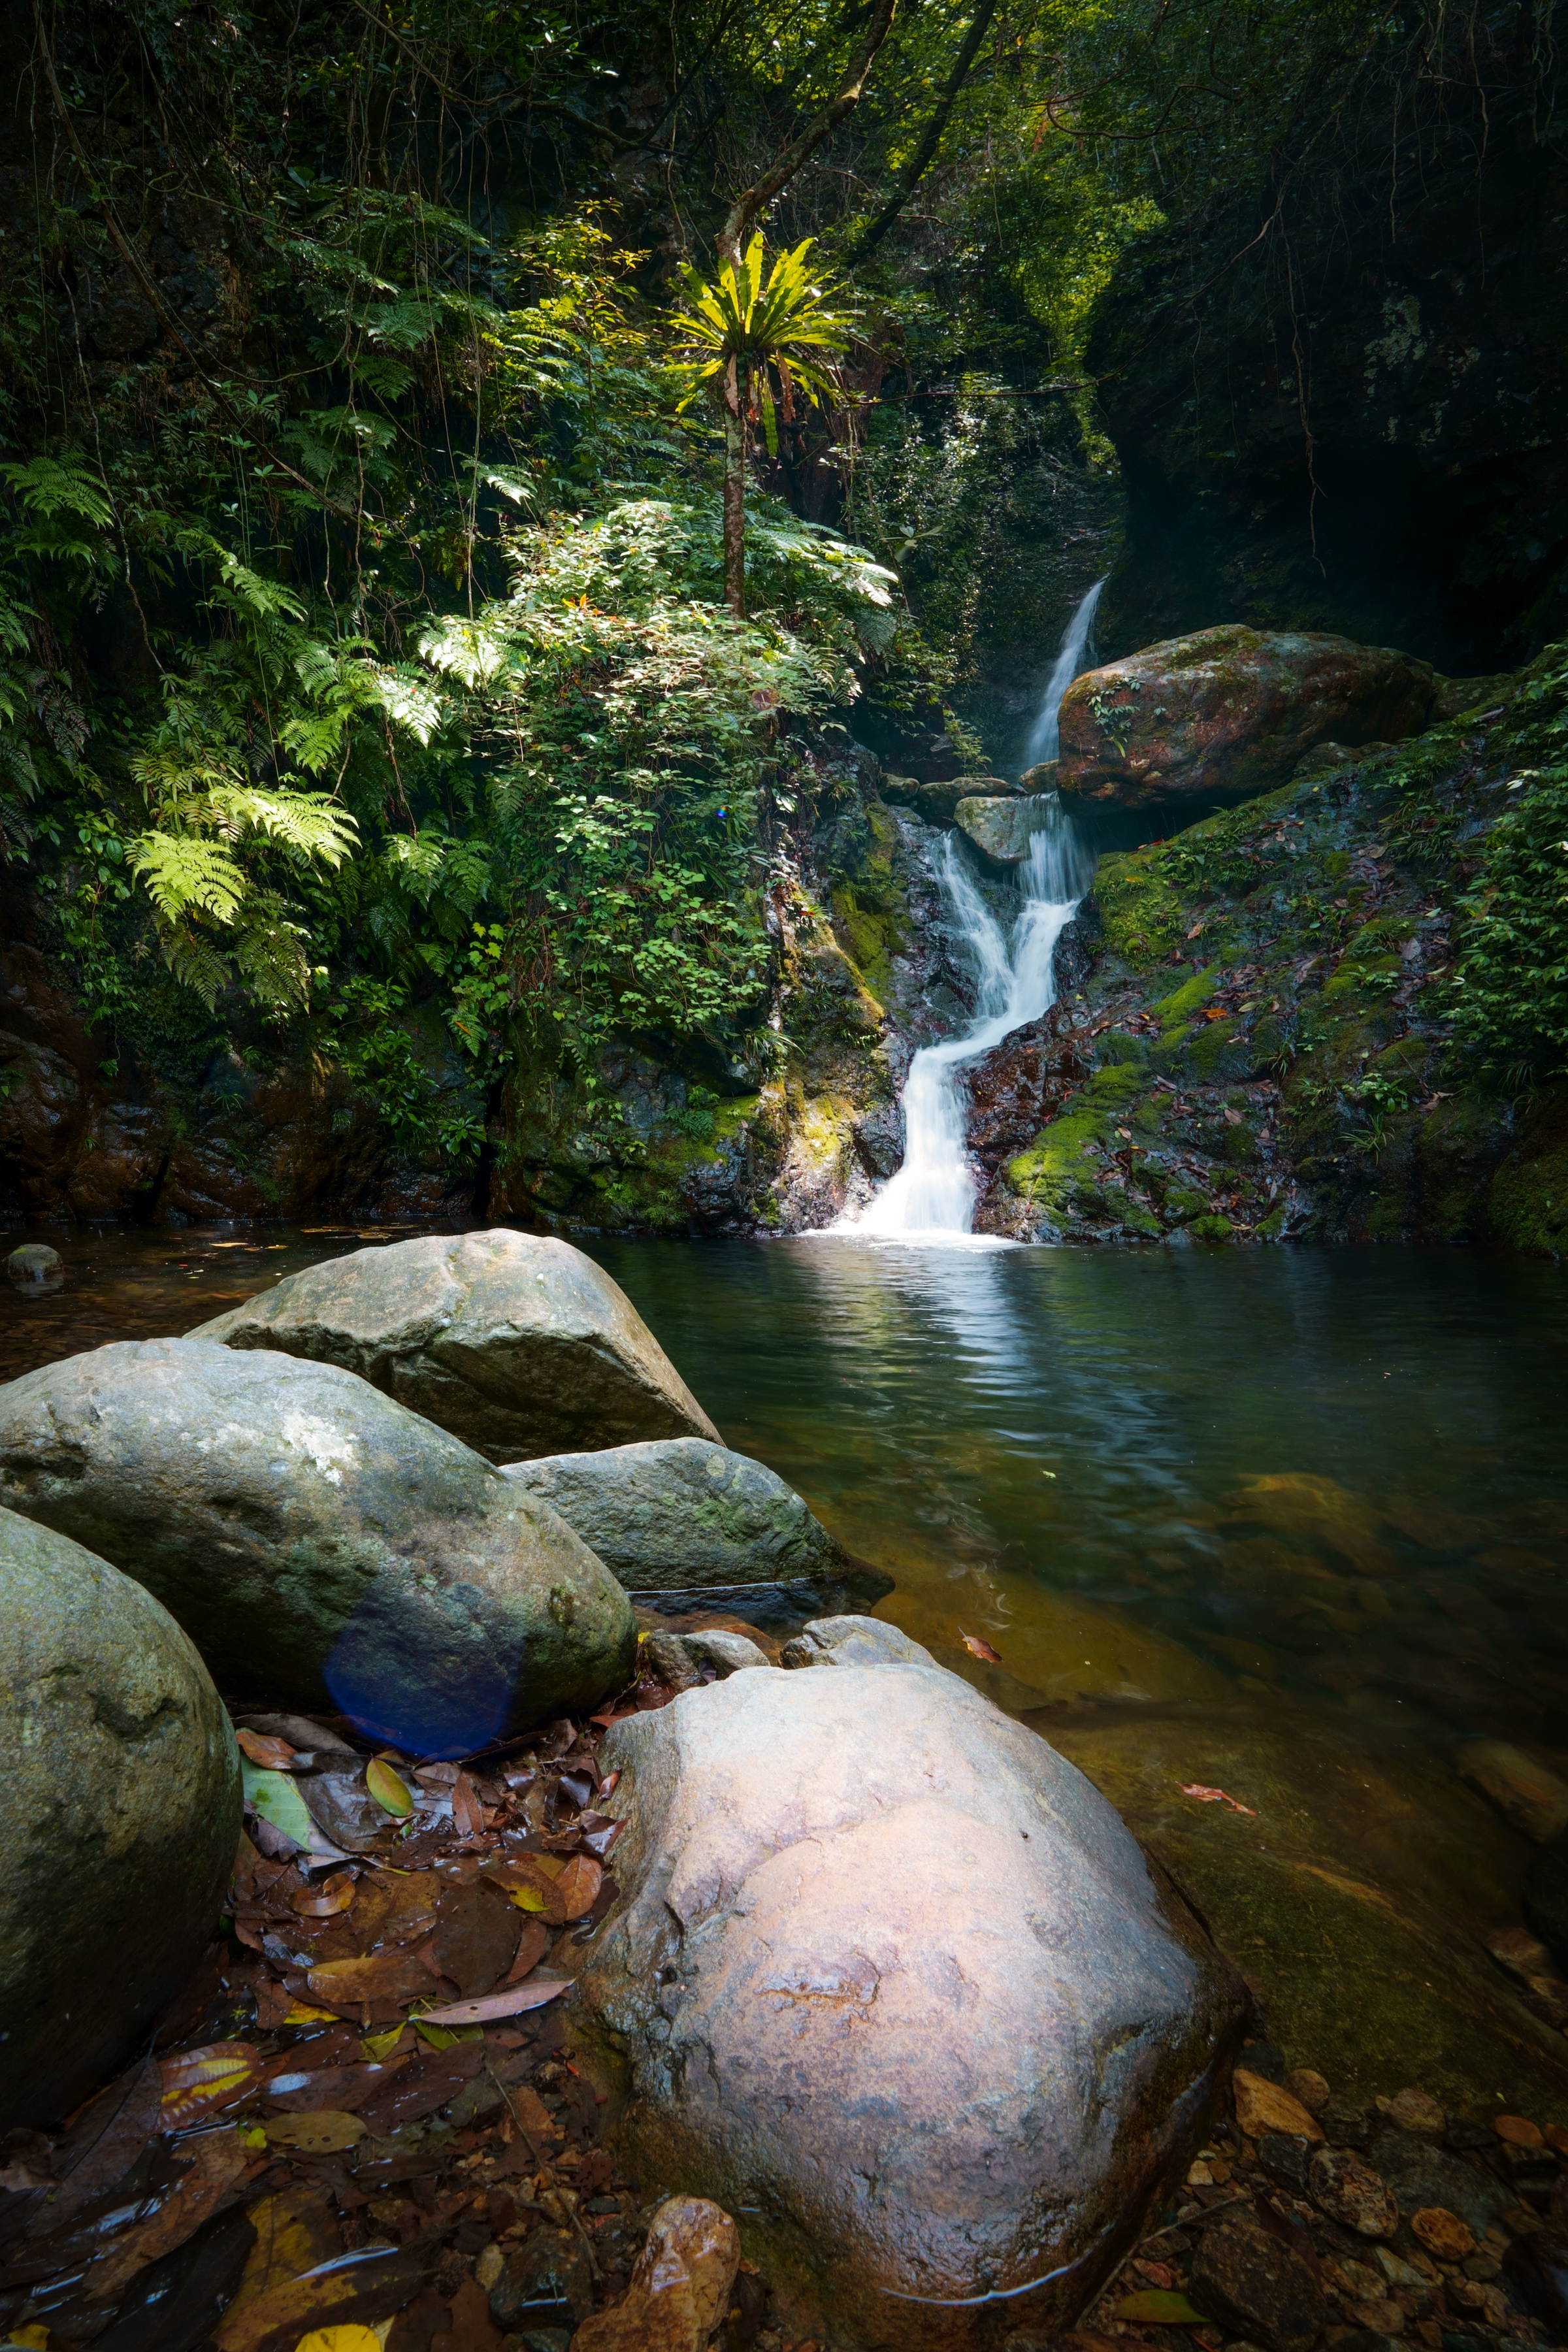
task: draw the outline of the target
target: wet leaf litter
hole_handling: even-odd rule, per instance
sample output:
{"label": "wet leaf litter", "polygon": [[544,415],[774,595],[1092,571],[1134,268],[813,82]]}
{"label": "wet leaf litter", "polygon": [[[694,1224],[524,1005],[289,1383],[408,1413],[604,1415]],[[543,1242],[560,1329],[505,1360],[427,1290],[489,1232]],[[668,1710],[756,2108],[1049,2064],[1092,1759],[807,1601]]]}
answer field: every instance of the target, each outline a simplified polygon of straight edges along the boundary
{"label": "wet leaf litter", "polygon": [[[245,1787],[245,1822],[219,1940],[158,2025],[150,2048],[50,2137],[25,2128],[0,2137],[0,2345],[62,2352],[500,2352],[502,2344],[564,2347],[581,2323],[624,2294],[647,2229],[637,2193],[598,2142],[601,2100],[573,2061],[559,2002],[616,1894],[612,1856],[620,1824],[598,1808],[611,1791],[595,1755],[602,1725],[675,1696],[648,1667],[592,1726],[567,1719],[458,1764],[366,1750],[349,1724],[233,1707]],[[737,2348],[755,2342],[766,2297],[756,2281],[747,2325],[724,2338]]]}

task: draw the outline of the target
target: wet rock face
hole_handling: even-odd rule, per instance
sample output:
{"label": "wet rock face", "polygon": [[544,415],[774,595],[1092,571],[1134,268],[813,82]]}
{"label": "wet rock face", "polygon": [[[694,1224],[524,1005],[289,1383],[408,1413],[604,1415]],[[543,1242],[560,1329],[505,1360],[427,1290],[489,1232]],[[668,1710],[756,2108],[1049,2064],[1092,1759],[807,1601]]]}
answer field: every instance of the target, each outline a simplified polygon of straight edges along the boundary
{"label": "wet rock face", "polygon": [[241,1822],[238,1756],[226,1712],[193,1644],[151,1593],[61,1534],[0,1509],[0,1995],[7,2029],[0,2048],[0,2110],[8,2124],[47,2125],[69,2111],[128,2055],[187,1976],[214,1931]]}
{"label": "wet rock face", "polygon": [[629,2070],[634,2097],[622,2128],[639,2178],[672,2180],[752,2214],[753,2252],[795,2327],[830,2309],[837,2341],[891,2352],[952,2352],[990,2340],[984,2297],[1058,2277],[1006,2305],[1010,2322],[1039,2326],[1079,2307],[1194,2130],[1237,2021],[1237,1990],[1189,1916],[1164,1911],[1139,1850],[1113,1811],[1055,1751],[941,1668],[891,1663],[817,1672],[741,1674],[616,1727],[603,1759],[624,1772],[615,1806],[627,1820],[616,1861],[626,1904],[601,1931],[578,1986],[579,2022]]}
{"label": "wet rock face", "polygon": [[1192,2294],[1200,2306],[1237,2334],[1275,2352],[1306,2352],[1318,2337],[1328,2315],[1327,2301],[1309,2263],[1248,2219],[1226,2221],[1203,2233],[1192,2270]]}
{"label": "wet rock face", "polygon": [[1031,840],[1043,821],[1044,811],[1038,799],[1024,795],[1006,797],[981,795],[961,799],[954,809],[954,824],[986,857],[997,865],[1016,866],[1028,857]]}
{"label": "wet rock face", "polygon": [[1437,692],[1429,665],[1393,650],[1328,635],[1269,632],[1229,625],[1158,644],[1076,679],[1062,699],[1057,786],[1068,801],[1133,808],[1242,801],[1284,782],[1313,747],[1331,738],[1342,746],[1400,740],[1426,726]]}
{"label": "wet rock face", "polygon": [[661,1606],[721,1605],[764,1624],[834,1606],[834,1596],[868,1580],[799,1496],[763,1464],[700,1439],[682,1438],[549,1457],[510,1465],[506,1475],[561,1515],[633,1594]]}
{"label": "wet rock face", "polygon": [[500,1229],[455,1236],[432,1236],[357,1252],[301,1271],[188,1335],[238,1349],[267,1349],[342,1366],[497,1461],[535,1455],[572,1445],[605,1446],[696,1433],[717,1441],[717,1432],[624,1293],[594,1262],[563,1241]]}
{"label": "wet rock face", "polygon": [[590,1706],[627,1678],[636,1641],[624,1591],[566,1524],[468,1448],[341,1368],[184,1339],[116,1344],[46,1367],[0,1389],[0,1497],[30,1517],[83,1542],[158,1595],[227,1689],[303,1708],[334,1705],[378,1736],[426,1753],[466,1753],[490,1738],[564,1708]]}

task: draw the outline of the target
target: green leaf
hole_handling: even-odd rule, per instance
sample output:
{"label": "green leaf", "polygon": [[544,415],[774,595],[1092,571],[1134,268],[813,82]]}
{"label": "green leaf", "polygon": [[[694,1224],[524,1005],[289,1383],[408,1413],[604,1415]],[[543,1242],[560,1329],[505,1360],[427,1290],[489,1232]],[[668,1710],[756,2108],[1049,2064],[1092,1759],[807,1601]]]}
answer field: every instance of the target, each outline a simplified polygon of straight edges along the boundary
{"label": "green leaf", "polygon": [[241,1766],[244,1802],[247,1807],[289,1836],[300,1847],[309,1847],[312,1832],[312,1820],[294,1779],[290,1775],[261,1768],[241,1756]]}

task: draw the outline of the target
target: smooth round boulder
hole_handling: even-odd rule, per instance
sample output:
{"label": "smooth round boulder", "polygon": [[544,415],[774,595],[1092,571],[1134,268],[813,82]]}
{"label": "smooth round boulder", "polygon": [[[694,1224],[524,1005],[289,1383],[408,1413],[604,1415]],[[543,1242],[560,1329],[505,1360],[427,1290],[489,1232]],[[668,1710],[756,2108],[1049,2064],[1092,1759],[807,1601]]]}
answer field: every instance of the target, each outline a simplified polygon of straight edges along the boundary
{"label": "smooth round boulder", "polygon": [[840,1607],[850,1597],[871,1601],[891,1588],[891,1580],[847,1554],[796,1493],[763,1464],[719,1444],[681,1438],[556,1455],[507,1465],[505,1474],[562,1515],[639,1602],[670,1612],[700,1606],[726,1609],[764,1627],[792,1622]]}
{"label": "smooth round boulder", "polygon": [[65,1536],[0,1508],[0,2114],[9,2125],[53,2126],[131,2054],[191,1971],[214,1933],[242,1823],[239,1762],[232,1728],[210,1677],[190,1640],[149,1591]]}
{"label": "smooth round boulder", "polygon": [[9,1254],[5,1261],[5,1271],[12,1283],[21,1289],[57,1287],[64,1279],[64,1263],[58,1253],[47,1245],[35,1243],[22,1244]]}
{"label": "smooth round boulder", "polygon": [[374,1736],[428,1755],[462,1754],[548,1716],[594,1705],[629,1678],[636,1630],[626,1592],[565,1522],[467,1445],[337,1366],[186,1339],[112,1344],[42,1368],[0,1389],[0,1500],[89,1546],[157,1595],[191,1637],[226,1692],[305,1711],[333,1705]]}
{"label": "smooth round boulder", "polygon": [[1108,1803],[1047,1744],[941,1667],[890,1663],[823,1672],[739,1673],[615,1725],[602,1756],[622,1777],[608,1808],[625,1819],[614,1864],[623,1896],[593,1941],[571,2002],[579,2063],[630,2094],[617,2128],[623,2162],[645,2184],[674,2183],[747,2218],[747,2248],[775,2289],[790,2332],[821,2335],[891,2352],[960,2352],[995,2341],[998,2313],[1025,2329],[1062,2326],[1118,2260],[1152,2195],[1185,2165],[1240,2032],[1244,1991],[1174,1894],[1157,1890],[1139,1848]]}
{"label": "smooth round boulder", "polygon": [[342,1366],[499,1463],[562,1451],[695,1434],[718,1442],[717,1431],[622,1289],[589,1258],[560,1239],[497,1229],[366,1248],[299,1272],[185,1336],[240,1349],[264,1349]]}
{"label": "smooth round boulder", "polygon": [[1321,633],[1263,631],[1227,624],[1157,644],[1075,679],[1062,698],[1057,787],[1068,801],[1135,808],[1244,801],[1287,781],[1308,752],[1328,740],[1345,747],[1399,741],[1430,724],[1438,686],[1429,664],[1400,652]]}

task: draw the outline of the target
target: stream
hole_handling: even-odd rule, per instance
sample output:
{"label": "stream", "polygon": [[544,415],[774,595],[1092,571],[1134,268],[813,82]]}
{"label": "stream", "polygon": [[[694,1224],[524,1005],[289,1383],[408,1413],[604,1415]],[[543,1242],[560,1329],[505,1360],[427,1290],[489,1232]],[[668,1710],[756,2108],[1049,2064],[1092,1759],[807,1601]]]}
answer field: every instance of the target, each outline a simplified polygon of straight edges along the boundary
{"label": "stream", "polygon": [[[1276,1856],[1353,1887],[1416,1921],[1424,1969],[1458,1967],[1445,2015],[1476,2007],[1462,1964],[1489,1929],[1519,1923],[1519,1888],[1533,1845],[1475,1786],[1477,1758],[1524,1749],[1568,1780],[1568,1473],[1559,1405],[1568,1381],[1568,1267],[1464,1252],[936,1249],[845,1234],[760,1244],[583,1239],[647,1318],[730,1442],[793,1482],[842,1541],[897,1580],[880,1610],[1079,1761],[1201,1892],[1207,1914],[1268,1945],[1256,1972],[1314,2014],[1303,2055],[1325,2058],[1353,1957],[1333,1919],[1305,1939],[1254,1908]],[[405,1234],[327,1224],[289,1228],[56,1232],[66,1286],[42,1297],[0,1293],[0,1376],[116,1339],[180,1333],[299,1266]],[[1381,1981],[1410,1975],[1409,1951],[1377,1949],[1363,1961]],[[1189,1785],[1221,1788],[1251,1815],[1181,1796]],[[997,1650],[999,1667],[967,1654],[965,1633]],[[1319,1932],[1339,1957],[1325,1974]]]}

